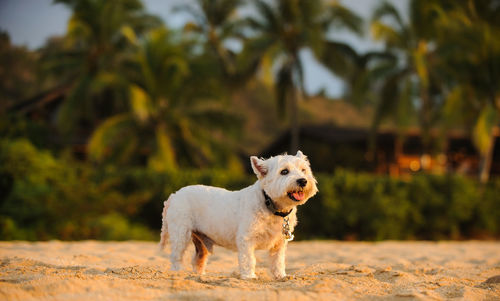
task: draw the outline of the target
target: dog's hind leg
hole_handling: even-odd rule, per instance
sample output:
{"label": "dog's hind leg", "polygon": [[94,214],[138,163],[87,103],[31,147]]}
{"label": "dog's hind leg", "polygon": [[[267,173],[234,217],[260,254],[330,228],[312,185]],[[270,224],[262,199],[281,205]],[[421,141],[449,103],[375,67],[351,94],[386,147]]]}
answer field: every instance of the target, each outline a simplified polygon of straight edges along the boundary
{"label": "dog's hind leg", "polygon": [[168,236],[168,228],[166,216],[167,212],[168,209],[170,204],[169,199],[168,200],[164,202],[164,207],[162,213],[162,224],[160,240],[159,247],[160,251],[164,249],[167,242]]}
{"label": "dog's hind leg", "polygon": [[191,230],[184,225],[176,225],[176,227],[169,227],[170,231],[169,232],[171,247],[171,253],[170,257],[171,263],[171,270],[176,271],[180,270],[182,266],[182,259],[188,245],[191,234]]}
{"label": "dog's hind leg", "polygon": [[213,241],[202,233],[196,232],[192,232],[192,240],[195,246],[196,253],[195,253],[192,261],[193,269],[196,273],[203,274],[205,273],[205,269],[208,258],[208,255],[212,253],[213,247]]}

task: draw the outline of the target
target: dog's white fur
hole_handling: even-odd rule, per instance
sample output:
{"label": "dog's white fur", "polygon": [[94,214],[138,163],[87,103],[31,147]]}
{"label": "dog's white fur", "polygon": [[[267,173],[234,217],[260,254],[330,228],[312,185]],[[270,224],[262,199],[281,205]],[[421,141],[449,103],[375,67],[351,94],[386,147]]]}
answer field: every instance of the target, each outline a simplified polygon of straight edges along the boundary
{"label": "dog's white fur", "polygon": [[[198,185],[185,187],[174,193],[164,202],[163,219],[160,246],[163,250],[169,236],[171,245],[171,270],[180,270],[183,255],[191,238],[196,248],[196,253],[193,259],[193,267],[196,272],[204,274],[208,254],[212,252],[212,243],[238,252],[240,275],[243,279],[255,278],[255,261],[254,250],[261,249],[269,251],[271,262],[271,272],[276,279],[285,277],[285,252],[287,243],[282,233],[283,218],[272,213],[266,206],[263,190],[272,198],[277,209],[282,212],[292,211],[288,216],[292,233],[297,222],[296,206],[304,203],[318,191],[307,157],[299,150],[296,155],[281,155],[264,160],[253,156],[250,159],[252,167],[258,179],[254,184],[239,191],[229,191],[221,188]],[[299,201],[290,199],[288,192],[303,190],[305,196]],[[306,187],[299,188],[297,179],[307,179]],[[289,170],[287,175],[280,172],[285,169]]]}

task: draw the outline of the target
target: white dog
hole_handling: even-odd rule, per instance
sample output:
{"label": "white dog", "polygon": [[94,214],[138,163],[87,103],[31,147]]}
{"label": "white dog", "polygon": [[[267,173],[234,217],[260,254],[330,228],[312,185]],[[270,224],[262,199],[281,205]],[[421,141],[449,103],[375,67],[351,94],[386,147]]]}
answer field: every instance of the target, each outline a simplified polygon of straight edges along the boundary
{"label": "white dog", "polygon": [[271,271],[276,280],[285,277],[285,252],[288,240],[293,239],[292,231],[297,223],[296,206],[303,204],[318,191],[307,157],[299,150],[296,155],[280,155],[266,160],[251,156],[251,165],[258,179],[254,184],[239,191],[230,191],[220,188],[198,185],[185,187],[174,193],[164,203],[160,248],[163,249],[169,236],[171,245],[171,270],[180,270],[182,258],[190,240],[194,243],[196,251],[192,262],[194,270],[200,274],[204,273],[207,260],[214,244],[238,251],[240,275],[243,279],[255,278],[255,261],[254,250],[269,250],[271,262]]}

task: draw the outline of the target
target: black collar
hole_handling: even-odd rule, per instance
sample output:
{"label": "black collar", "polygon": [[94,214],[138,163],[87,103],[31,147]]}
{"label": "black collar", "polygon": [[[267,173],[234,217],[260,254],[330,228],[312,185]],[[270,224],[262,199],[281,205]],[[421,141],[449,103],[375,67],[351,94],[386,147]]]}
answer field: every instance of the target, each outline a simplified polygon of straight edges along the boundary
{"label": "black collar", "polygon": [[264,190],[262,190],[265,200],[265,204],[268,209],[275,215],[279,216],[284,217],[288,216],[292,211],[293,209],[287,212],[281,212],[277,210],[273,201],[267,194]]}

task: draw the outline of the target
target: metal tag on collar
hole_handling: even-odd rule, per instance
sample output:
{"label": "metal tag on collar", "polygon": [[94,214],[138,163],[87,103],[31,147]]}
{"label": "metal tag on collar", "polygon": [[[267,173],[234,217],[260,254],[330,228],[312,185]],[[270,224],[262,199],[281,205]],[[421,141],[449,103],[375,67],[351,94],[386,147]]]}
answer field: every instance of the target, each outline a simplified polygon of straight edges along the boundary
{"label": "metal tag on collar", "polygon": [[283,220],[284,222],[282,226],[282,232],[285,238],[285,240],[290,241],[292,241],[294,238],[294,236],[290,230],[289,219],[288,217],[284,217]]}

